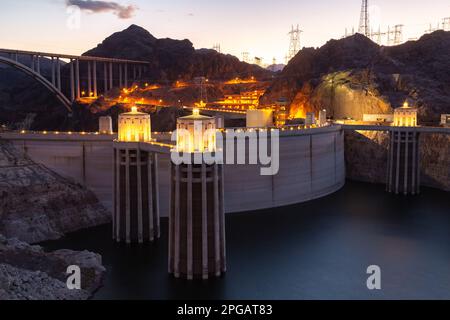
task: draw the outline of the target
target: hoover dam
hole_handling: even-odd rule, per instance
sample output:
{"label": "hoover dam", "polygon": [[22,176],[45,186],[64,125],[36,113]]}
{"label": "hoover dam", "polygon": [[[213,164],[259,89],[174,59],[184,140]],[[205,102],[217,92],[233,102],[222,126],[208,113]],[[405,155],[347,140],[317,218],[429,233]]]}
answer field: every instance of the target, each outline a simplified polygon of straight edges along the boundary
{"label": "hoover dam", "polygon": [[[225,213],[233,213],[280,207],[304,202],[326,196],[340,189],[345,184],[344,131],[341,125],[335,125],[320,128],[300,129],[280,131],[279,144],[279,173],[273,176],[260,176],[260,165],[225,164]],[[117,138],[117,134],[40,132],[36,133],[7,132],[0,134],[0,139],[10,141],[20,150],[34,161],[43,164],[60,175],[70,178],[92,190],[106,207],[112,211],[113,191],[113,141]],[[169,209],[170,177],[170,133],[154,133],[152,138],[162,142],[158,159],[159,165],[159,179],[161,216],[166,217]],[[238,143],[235,139],[235,151]],[[141,148],[145,148],[145,142]]]}

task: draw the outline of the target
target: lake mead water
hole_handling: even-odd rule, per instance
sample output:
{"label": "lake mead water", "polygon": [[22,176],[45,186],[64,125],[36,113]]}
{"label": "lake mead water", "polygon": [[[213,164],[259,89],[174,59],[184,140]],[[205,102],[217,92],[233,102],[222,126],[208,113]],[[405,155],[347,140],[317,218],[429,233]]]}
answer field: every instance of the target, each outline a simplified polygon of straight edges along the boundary
{"label": "lake mead water", "polygon": [[[162,219],[162,238],[158,243],[141,246],[130,246],[114,243],[111,238],[111,226],[101,226],[69,235],[63,239],[44,244],[48,250],[64,248],[78,250],[90,250],[101,254],[107,271],[104,286],[95,295],[94,299],[450,299],[450,193],[431,189],[424,189],[421,195],[408,197],[391,195],[384,191],[384,186],[352,182],[348,182],[343,189],[328,197],[298,205],[249,213],[227,215],[227,256],[228,272],[224,278],[192,282],[174,279],[167,274],[167,219]],[[366,285],[367,277],[366,270],[369,265],[380,265],[382,290],[369,292]]]}

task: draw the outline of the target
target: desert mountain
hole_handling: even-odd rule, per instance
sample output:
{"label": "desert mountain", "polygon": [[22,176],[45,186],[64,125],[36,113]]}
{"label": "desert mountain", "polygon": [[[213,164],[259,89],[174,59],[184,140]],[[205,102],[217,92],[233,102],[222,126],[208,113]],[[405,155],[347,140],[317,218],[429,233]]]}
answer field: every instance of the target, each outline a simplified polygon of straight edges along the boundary
{"label": "desert mountain", "polygon": [[441,113],[450,113],[450,32],[437,31],[433,33],[425,35],[419,40],[392,47],[382,47],[360,34],[339,40],[332,40],[319,49],[305,48],[294,57],[262,98],[262,103],[269,104],[282,97],[289,101],[291,115],[301,117],[308,111],[317,111],[325,108],[335,118],[351,117],[355,119],[361,119],[364,113],[388,113],[407,100],[413,105],[419,108],[421,122],[437,122]]}
{"label": "desert mountain", "polygon": [[245,77],[254,76],[261,78],[270,76],[272,73],[257,66],[242,62],[234,56],[221,54],[214,50],[202,49],[196,50],[193,45],[189,40],[176,40],[167,38],[161,39],[157,39],[146,30],[136,25],[131,25],[130,27],[120,32],[115,33],[106,39],[94,49],[87,51],[84,55],[129,59],[147,61],[151,63],[150,69],[146,75],[149,79],[158,80],[167,80],[171,81],[180,80],[189,80],[195,77],[204,76],[213,79],[228,80],[235,77]]}

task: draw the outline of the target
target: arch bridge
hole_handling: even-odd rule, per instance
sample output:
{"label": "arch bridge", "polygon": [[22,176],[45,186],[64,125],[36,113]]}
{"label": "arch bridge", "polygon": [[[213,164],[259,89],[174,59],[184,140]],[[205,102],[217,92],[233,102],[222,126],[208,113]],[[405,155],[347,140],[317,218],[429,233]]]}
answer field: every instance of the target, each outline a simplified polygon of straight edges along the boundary
{"label": "arch bridge", "polygon": [[[0,64],[5,64],[19,70],[32,77],[43,85],[58,98],[65,107],[70,111],[72,110],[72,103],[84,96],[82,93],[87,91],[86,97],[97,98],[100,92],[105,93],[115,87],[127,87],[130,82],[140,79],[148,66],[150,62],[132,60],[87,56],[80,56],[63,54],[39,52],[10,49],[0,49]],[[62,67],[70,69],[69,83],[68,90],[62,90]],[[43,72],[42,67],[43,59],[47,59],[50,64],[50,72]],[[87,90],[82,90],[82,82],[84,82]],[[81,68],[83,64],[86,68]],[[64,64],[65,59],[68,63]]]}

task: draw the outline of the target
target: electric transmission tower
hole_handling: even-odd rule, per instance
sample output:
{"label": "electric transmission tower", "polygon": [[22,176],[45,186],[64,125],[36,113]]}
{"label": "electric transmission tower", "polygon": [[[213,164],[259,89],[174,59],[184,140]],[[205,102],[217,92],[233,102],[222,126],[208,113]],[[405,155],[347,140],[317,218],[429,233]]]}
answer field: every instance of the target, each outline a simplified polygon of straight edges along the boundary
{"label": "electric transmission tower", "polygon": [[287,57],[287,61],[290,61],[300,50],[300,35],[303,31],[299,29],[299,25],[297,25],[297,26],[294,30],[294,26],[291,27],[291,31],[287,34],[290,35],[290,44],[289,51]]}
{"label": "electric transmission tower", "polygon": [[440,23],[438,23],[436,28],[433,27],[431,23],[429,24],[429,28],[426,30],[425,31],[426,34],[428,34],[436,31],[440,29]]}
{"label": "electric transmission tower", "polygon": [[395,26],[394,27],[394,45],[398,45],[402,43],[403,41],[403,25],[397,25]]}
{"label": "electric transmission tower", "polygon": [[392,28],[388,26],[387,37],[387,44],[388,46],[397,45],[401,44],[403,41],[403,25],[395,25],[393,29],[390,29]]}
{"label": "electric transmission tower", "polygon": [[382,37],[388,34],[386,32],[381,32],[381,26],[379,26],[379,28],[377,32],[372,32],[371,37],[378,45],[382,45]]}
{"label": "electric transmission tower", "polygon": [[368,6],[368,0],[363,0],[362,2],[362,6],[361,11],[359,29],[359,33],[364,35],[369,38],[370,38],[370,24]]}
{"label": "electric transmission tower", "polygon": [[447,18],[443,18],[443,30],[446,31],[450,31],[450,17],[445,17]]}
{"label": "electric transmission tower", "polygon": [[213,45],[213,50],[218,51],[216,52],[221,53],[221,47],[219,43],[217,43]]}
{"label": "electric transmission tower", "polygon": [[246,63],[249,63],[249,52],[242,52],[242,61]]}

